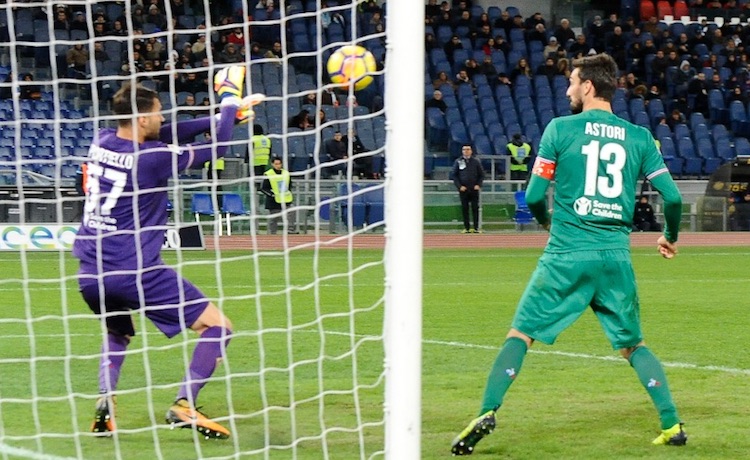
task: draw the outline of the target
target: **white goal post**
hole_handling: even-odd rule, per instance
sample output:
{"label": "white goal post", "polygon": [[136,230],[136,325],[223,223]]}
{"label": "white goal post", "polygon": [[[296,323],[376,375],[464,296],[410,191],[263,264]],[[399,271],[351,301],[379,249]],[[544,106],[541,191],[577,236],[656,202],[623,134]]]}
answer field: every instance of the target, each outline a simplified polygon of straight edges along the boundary
{"label": "white goal post", "polygon": [[[424,134],[424,0],[376,0],[384,10],[381,30],[363,0],[70,0],[11,0],[0,5],[0,295],[0,458],[65,459],[272,458],[315,459],[341,458],[411,460],[421,458],[422,288]],[[110,98],[123,83],[139,81],[159,92],[165,122],[174,124],[216,112],[220,103],[210,84],[214,73],[233,59],[227,45],[234,28],[236,51],[247,53],[238,63],[248,67],[244,93],[265,92],[267,101],[257,106],[255,123],[236,125],[222,175],[199,164],[169,181],[169,222],[162,254],[166,263],[197,286],[234,324],[231,344],[205,387],[198,405],[233,434],[226,440],[206,440],[191,430],[171,430],[163,418],[191,361],[198,337],[189,330],[167,340],[140,311],[133,313],[136,334],[126,351],[116,396],[116,430],[105,440],[91,432],[102,342],[108,331],[82,300],[77,281],[78,262],[70,252],[82,215],[82,198],[75,186],[100,128],[117,126]],[[252,169],[254,124],[260,125],[292,178],[294,202],[275,219],[259,189],[264,178]],[[375,82],[364,91],[334,87],[325,76],[325,60],[337,47],[352,44],[378,48]],[[348,157],[336,160],[327,155],[326,141],[338,130],[349,136]],[[310,127],[298,128],[289,121],[302,110],[311,110]],[[385,169],[363,174],[356,169],[361,158]],[[358,131],[367,149],[357,152],[351,139]],[[334,94],[331,106],[322,101],[331,89]],[[239,209],[224,210],[230,196]],[[215,121],[204,135],[217,135]],[[205,55],[192,51],[207,42]],[[205,140],[202,132],[189,142]]]}

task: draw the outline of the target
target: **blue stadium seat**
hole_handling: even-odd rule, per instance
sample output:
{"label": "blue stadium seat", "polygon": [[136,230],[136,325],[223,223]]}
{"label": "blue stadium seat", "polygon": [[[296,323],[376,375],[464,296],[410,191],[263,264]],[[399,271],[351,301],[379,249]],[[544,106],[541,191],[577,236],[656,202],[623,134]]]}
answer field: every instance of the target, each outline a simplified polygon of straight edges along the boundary
{"label": "blue stadium seat", "polygon": [[207,193],[196,193],[192,195],[191,206],[191,211],[195,216],[196,222],[200,221],[200,215],[214,216],[216,215],[211,195]]}
{"label": "blue stadium seat", "polygon": [[704,172],[706,175],[710,175],[714,173],[719,167],[722,163],[722,159],[717,157],[710,157],[712,158],[707,158],[704,164]]}
{"label": "blue stadium seat", "polygon": [[747,157],[750,156],[750,142],[747,138],[741,137],[737,137],[739,138],[735,138],[735,154],[738,156],[743,156]]}
{"label": "blue stadium seat", "polygon": [[644,111],[640,111],[634,113],[631,119],[633,123],[644,127],[650,130],[650,120],[647,113]]}
{"label": "blue stadium seat", "polygon": [[696,148],[696,152],[701,158],[708,159],[716,156],[713,145],[709,137],[703,137],[697,139],[695,143]]}
{"label": "blue stadium seat", "polygon": [[488,137],[484,134],[480,134],[475,137],[474,142],[474,148],[476,153],[481,156],[494,155],[494,150],[492,146]]}
{"label": "blue stadium seat", "polygon": [[696,158],[696,155],[694,145],[690,137],[677,137],[677,150],[679,154],[682,158]]}
{"label": "blue stadium seat", "polygon": [[523,29],[515,28],[511,28],[509,32],[509,37],[508,37],[511,43],[514,43],[519,42],[523,43],[525,42],[524,31]]}
{"label": "blue stadium seat", "polygon": [[729,122],[729,116],[728,111],[725,107],[724,98],[720,90],[714,89],[709,91],[709,106],[711,119],[713,124]]}
{"label": "blue stadium seat", "polygon": [[734,158],[734,151],[728,138],[722,138],[714,141],[715,152],[718,157],[724,160],[730,160]]}
{"label": "blue stadium seat", "polygon": [[737,135],[742,135],[748,133],[750,130],[748,126],[748,120],[746,110],[741,101],[734,100],[729,105],[729,117],[732,131]]}

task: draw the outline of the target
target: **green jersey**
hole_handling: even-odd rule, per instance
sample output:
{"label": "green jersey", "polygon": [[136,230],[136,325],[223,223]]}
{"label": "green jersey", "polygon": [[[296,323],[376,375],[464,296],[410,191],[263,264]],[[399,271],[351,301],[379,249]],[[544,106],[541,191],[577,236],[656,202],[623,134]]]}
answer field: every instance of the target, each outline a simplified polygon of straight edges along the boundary
{"label": "green jersey", "polygon": [[650,131],[603,110],[588,110],[579,114],[553,119],[546,128],[542,137],[533,173],[548,180],[555,179],[554,201],[549,242],[547,248],[548,252],[566,252],[582,250],[628,249],[636,196],[637,182],[640,176],[650,179],[669,173]]}

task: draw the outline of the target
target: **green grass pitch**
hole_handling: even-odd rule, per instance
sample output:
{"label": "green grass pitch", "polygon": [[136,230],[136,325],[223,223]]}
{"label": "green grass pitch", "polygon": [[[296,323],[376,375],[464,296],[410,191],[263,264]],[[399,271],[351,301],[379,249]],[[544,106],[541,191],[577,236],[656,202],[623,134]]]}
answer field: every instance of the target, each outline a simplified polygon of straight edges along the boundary
{"label": "green grass pitch", "polygon": [[[167,341],[143,316],[135,315],[139,334],[130,346],[120,383],[117,418],[120,433],[116,439],[97,439],[89,436],[102,327],[82,303],[74,279],[77,264],[69,255],[0,253],[0,455],[14,458],[21,454],[93,459],[214,458],[328,459],[383,458],[382,364],[383,254],[374,250],[329,251],[293,251],[288,259],[274,252],[222,251],[220,262],[213,251],[167,254],[165,258],[225,309],[236,329],[227,357],[202,393],[198,404],[233,431],[230,441],[204,441],[188,430],[169,430],[162,420],[183,375],[196,336],[190,334]],[[656,413],[630,367],[609,347],[592,313],[587,313],[552,346],[535,345],[498,416],[498,430],[478,444],[474,458],[742,458],[750,451],[745,424],[750,400],[750,357],[744,346],[750,334],[746,324],[748,248],[685,248],[674,261],[663,260],[651,249],[634,249],[634,262],[640,290],[643,326],[647,343],[663,362],[690,440],[685,448],[652,447],[649,443],[659,430]],[[478,411],[487,373],[506,332],[517,302],[540,253],[541,249],[424,250],[422,458],[449,458],[451,440]]]}

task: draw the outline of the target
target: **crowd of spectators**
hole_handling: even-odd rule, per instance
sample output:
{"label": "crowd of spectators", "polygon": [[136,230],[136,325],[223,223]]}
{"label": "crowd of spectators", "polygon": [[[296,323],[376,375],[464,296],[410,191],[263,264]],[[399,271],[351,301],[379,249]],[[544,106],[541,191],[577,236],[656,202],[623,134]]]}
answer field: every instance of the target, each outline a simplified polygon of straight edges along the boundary
{"label": "crowd of spectators", "polygon": [[[493,85],[503,84],[512,86],[519,75],[544,75],[551,79],[557,75],[570,76],[570,59],[605,51],[614,57],[622,74],[618,85],[627,91],[627,98],[640,97],[647,102],[657,95],[686,114],[697,110],[710,117],[707,94],[712,89],[720,89],[727,103],[734,99],[746,102],[750,81],[750,25],[734,24],[729,21],[719,25],[704,21],[681,27],[672,27],[654,17],[638,22],[632,17],[622,18],[613,13],[604,18],[597,16],[584,25],[582,33],[576,35],[565,17],[551,28],[541,13],[535,13],[525,18],[519,14],[511,16],[509,7],[492,23],[486,13],[473,17],[471,1],[446,1],[428,0],[425,8],[427,25],[425,43],[427,51],[442,48],[450,64],[456,51],[467,47],[466,37],[471,48],[470,53],[481,50],[486,56],[482,66],[477,66],[474,57],[459,64],[453,76],[442,72],[434,76],[434,89],[448,85],[456,86],[467,82],[465,77],[482,72]],[[747,9],[750,3],[738,4],[693,0],[690,7],[703,8]],[[519,57],[513,50],[511,37],[521,37],[528,44],[539,42],[537,47]],[[443,44],[437,37],[440,26],[449,26],[454,34]],[[506,62],[492,62],[497,51],[501,52]],[[532,66],[530,59],[541,63]]]}
{"label": "crowd of spectators", "polygon": [[[198,92],[209,90],[208,67],[213,64],[244,62],[257,59],[280,59],[285,57],[279,25],[258,24],[254,19],[279,19],[281,3],[273,0],[255,0],[247,4],[248,18],[243,10],[232,10],[233,2],[208,2],[188,0],[140,0],[133,3],[131,15],[125,8],[109,8],[110,4],[123,4],[115,2],[97,3],[90,6],[60,3],[49,7],[33,8],[34,20],[47,21],[51,18],[56,38],[83,41],[94,37],[93,50],[83,42],[57,52],[57,78],[90,78],[93,64],[99,76],[123,76],[138,74],[141,80],[159,91],[180,91]],[[375,0],[368,0],[359,4],[359,11],[368,13],[368,27],[383,27],[382,9]],[[346,26],[344,15],[324,12],[320,17],[324,27],[334,21]],[[167,73],[160,71],[177,69],[173,83]],[[213,21],[208,32],[205,20],[210,17]],[[127,40],[112,40],[118,37],[127,37]],[[286,8],[294,8],[290,2]]]}

